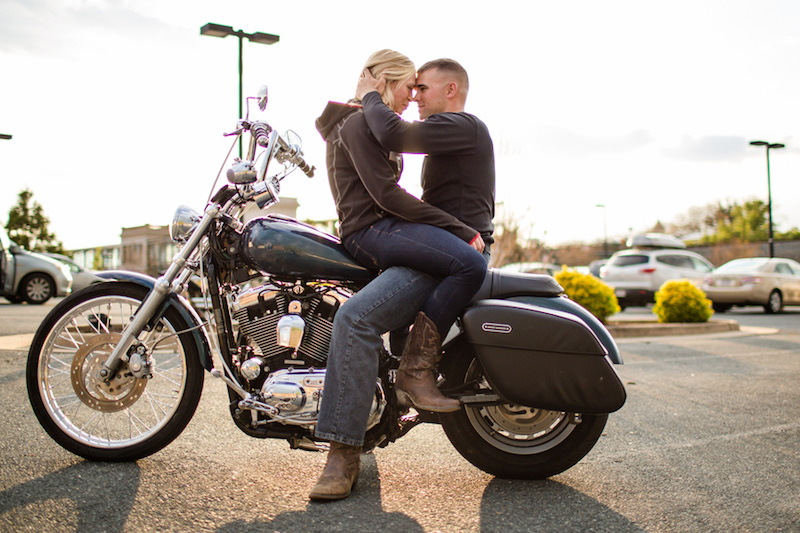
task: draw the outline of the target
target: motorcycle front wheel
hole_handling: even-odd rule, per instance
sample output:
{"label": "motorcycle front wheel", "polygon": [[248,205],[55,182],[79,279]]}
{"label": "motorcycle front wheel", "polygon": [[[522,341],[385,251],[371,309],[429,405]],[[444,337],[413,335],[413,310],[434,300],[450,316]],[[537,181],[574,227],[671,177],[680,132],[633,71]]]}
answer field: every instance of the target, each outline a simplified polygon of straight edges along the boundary
{"label": "motorcycle front wheel", "polygon": [[156,326],[138,336],[151,354],[152,378],[135,377],[127,362],[121,362],[113,379],[103,380],[98,373],[149,291],[144,287],[126,282],[107,282],[94,285],[63,300],[45,319],[35,335],[28,356],[26,375],[29,398],[34,412],[46,432],[65,449],[88,460],[103,461],[132,461],[155,453],[175,439],[184,429],[194,414],[202,392],[203,376],[197,347],[190,334],[184,333],[189,327],[174,308],[170,307]]}
{"label": "motorcycle front wheel", "polygon": [[[467,460],[479,469],[496,476],[509,479],[543,479],[560,473],[572,467],[590,451],[601,435],[609,415],[581,415],[512,404],[483,406],[463,406],[459,411],[440,414],[440,420],[446,435],[458,452]],[[483,374],[477,357],[461,356],[449,358],[444,369],[449,388],[471,383],[474,392],[491,393],[491,389]]]}

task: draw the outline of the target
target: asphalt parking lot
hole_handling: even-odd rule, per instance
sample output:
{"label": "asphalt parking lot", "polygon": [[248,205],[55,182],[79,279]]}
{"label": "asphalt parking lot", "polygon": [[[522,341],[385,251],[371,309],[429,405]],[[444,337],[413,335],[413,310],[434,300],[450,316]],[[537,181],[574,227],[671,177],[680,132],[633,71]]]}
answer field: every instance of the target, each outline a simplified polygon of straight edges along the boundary
{"label": "asphalt parking lot", "polygon": [[[800,314],[783,315],[787,326],[770,328],[767,324],[747,326],[743,331],[706,335],[622,339],[619,343],[626,364],[618,369],[628,391],[627,405],[611,416],[599,443],[579,464],[564,473],[544,481],[499,480],[474,468],[459,456],[436,425],[421,426],[396,443],[365,456],[358,488],[348,500],[330,504],[310,504],[305,497],[324,461],[324,455],[288,449],[286,442],[253,440],[238,431],[229,419],[224,388],[218,380],[208,377],[198,412],[185,432],[165,450],[132,464],[87,463],[60,448],[38,426],[27,402],[24,383],[24,350],[0,349],[0,487],[0,531],[38,530],[55,531],[424,531],[428,532],[585,531],[611,532],[658,531],[800,531],[800,353]],[[744,314],[739,321],[761,321],[763,314]]]}

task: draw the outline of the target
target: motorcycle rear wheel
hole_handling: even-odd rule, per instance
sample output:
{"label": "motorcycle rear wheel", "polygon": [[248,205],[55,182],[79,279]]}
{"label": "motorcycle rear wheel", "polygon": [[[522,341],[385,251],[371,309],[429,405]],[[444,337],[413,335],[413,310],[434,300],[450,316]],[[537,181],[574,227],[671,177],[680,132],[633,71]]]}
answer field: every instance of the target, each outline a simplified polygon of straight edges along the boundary
{"label": "motorcycle rear wheel", "polygon": [[122,362],[115,377],[108,383],[99,378],[99,370],[119,340],[122,329],[128,324],[148,292],[146,288],[125,282],[108,282],[91,286],[62,301],[45,319],[34,337],[28,356],[26,375],[29,398],[34,412],[46,432],[65,449],[88,460],[103,461],[132,461],[155,453],[171,442],[183,431],[195,412],[202,391],[203,373],[199,360],[198,348],[189,334],[176,334],[189,328],[175,308],[168,308],[163,318],[151,332],[140,335],[148,349],[152,350],[153,367],[151,379],[134,377],[126,363]]}
{"label": "motorcycle rear wheel", "polygon": [[[457,412],[440,414],[440,420],[446,435],[458,452],[467,460],[479,469],[498,477],[510,479],[542,479],[559,474],[573,466],[589,452],[602,434],[608,415],[579,415],[510,404],[487,406],[464,406]],[[453,387],[467,383],[477,383],[482,392],[491,392],[477,358],[457,356],[443,362],[448,385]]]}

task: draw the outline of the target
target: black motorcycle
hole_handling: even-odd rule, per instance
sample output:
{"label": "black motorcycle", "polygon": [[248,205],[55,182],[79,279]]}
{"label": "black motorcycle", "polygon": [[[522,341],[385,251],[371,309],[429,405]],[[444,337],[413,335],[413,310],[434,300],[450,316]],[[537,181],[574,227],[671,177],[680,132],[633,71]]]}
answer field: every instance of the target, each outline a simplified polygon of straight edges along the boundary
{"label": "black motorcycle", "polygon": [[[27,387],[33,410],[47,433],[64,448],[91,461],[131,461],[153,454],[169,444],[187,426],[200,400],[205,370],[226,382],[231,417],[240,430],[253,437],[286,439],[292,448],[324,451],[328,446],[313,435],[324,386],[333,320],[340,305],[378,274],[355,263],[336,238],[293,219],[269,214],[244,222],[244,212],[254,204],[263,209],[278,202],[279,182],[297,168],[311,177],[315,170],[303,160],[299,138],[290,132],[281,136],[265,122],[250,120],[249,112],[232,135],[248,139],[247,158],[235,160],[227,173],[228,182],[213,194],[202,215],[180,206],[170,228],[172,239],[182,247],[159,279],[131,272],[102,272],[104,280],[67,297],[52,310],[37,330],[27,359]],[[483,288],[457,322],[457,332],[446,339],[438,369],[440,386],[445,393],[461,400],[463,407],[454,413],[438,414],[398,406],[393,386],[400,356],[382,351],[364,450],[387,446],[421,422],[441,423],[452,444],[467,460],[488,473],[507,478],[544,478],[565,471],[584,457],[599,439],[609,413],[621,408],[627,395],[612,364],[622,364],[618,348],[602,324],[583,308],[567,298],[553,277],[509,273],[489,269]],[[203,292],[205,321],[184,296],[188,285],[199,278]],[[263,112],[267,96],[256,98]]]}

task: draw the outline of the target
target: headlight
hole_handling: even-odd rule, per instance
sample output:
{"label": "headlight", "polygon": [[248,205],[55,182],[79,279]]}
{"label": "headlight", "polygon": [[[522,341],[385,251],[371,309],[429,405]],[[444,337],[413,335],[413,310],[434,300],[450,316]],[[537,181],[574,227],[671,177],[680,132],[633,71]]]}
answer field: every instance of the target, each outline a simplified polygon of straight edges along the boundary
{"label": "headlight", "polygon": [[66,279],[71,282],[73,279],[72,273],[69,266],[65,264],[59,266],[60,269]]}
{"label": "headlight", "polygon": [[193,232],[200,219],[200,213],[187,206],[180,206],[175,213],[170,228],[170,236],[173,241],[178,244],[185,244]]}

